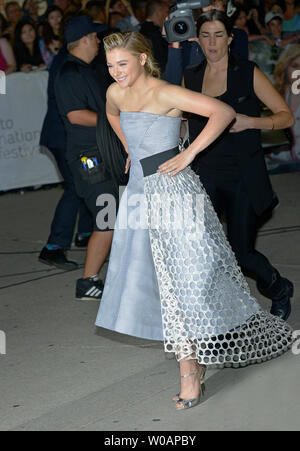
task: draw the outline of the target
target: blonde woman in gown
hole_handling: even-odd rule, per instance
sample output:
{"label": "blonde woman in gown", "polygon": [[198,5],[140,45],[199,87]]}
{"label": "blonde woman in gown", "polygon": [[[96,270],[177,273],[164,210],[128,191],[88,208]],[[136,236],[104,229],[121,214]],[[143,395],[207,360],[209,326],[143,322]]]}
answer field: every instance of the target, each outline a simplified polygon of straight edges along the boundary
{"label": "blonde woman in gown", "polygon": [[[222,102],[162,81],[147,41],[138,32],[126,32],[111,35],[104,39],[108,68],[116,82],[107,91],[107,118],[129,154],[126,170],[130,169],[129,182],[122,197],[117,218],[105,286],[96,322],[97,326],[130,335],[164,342],[165,351],[175,353],[180,366],[181,384],[180,394],[174,398],[176,409],[183,410],[199,404],[204,385],[204,375],[207,367],[242,366],[268,360],[281,354],[291,346],[292,330],[284,321],[262,310],[256,300],[251,294],[211,203],[199,179],[189,166],[197,154],[210,145],[235,118],[235,112]],[[182,110],[209,117],[206,127],[194,142],[183,152],[178,151]],[[137,198],[141,202],[137,215]]]}

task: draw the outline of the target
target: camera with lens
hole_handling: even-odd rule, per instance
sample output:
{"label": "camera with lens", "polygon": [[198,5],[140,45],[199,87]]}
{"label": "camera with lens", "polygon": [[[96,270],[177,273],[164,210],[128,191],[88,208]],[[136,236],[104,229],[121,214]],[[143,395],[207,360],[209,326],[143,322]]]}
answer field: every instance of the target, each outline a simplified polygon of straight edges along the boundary
{"label": "camera with lens", "polygon": [[192,10],[209,6],[211,4],[211,0],[179,0],[171,5],[171,9],[170,16],[169,20],[165,21],[164,23],[166,34],[167,39],[169,43],[175,42],[179,42],[184,41],[190,38],[196,37],[197,33],[196,32],[195,22]]}

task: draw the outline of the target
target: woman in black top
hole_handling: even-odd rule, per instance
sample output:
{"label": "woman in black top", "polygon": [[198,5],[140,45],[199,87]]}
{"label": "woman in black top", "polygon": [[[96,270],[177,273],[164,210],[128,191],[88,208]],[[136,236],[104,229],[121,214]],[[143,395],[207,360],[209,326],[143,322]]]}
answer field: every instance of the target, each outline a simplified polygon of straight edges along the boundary
{"label": "woman in black top", "polygon": [[[260,129],[283,129],[293,125],[293,116],[288,106],[261,71],[251,62],[244,60],[235,60],[230,54],[229,47],[231,43],[231,23],[224,12],[213,10],[202,14],[198,20],[199,42],[207,59],[199,65],[188,68],[184,75],[185,87],[219,99],[233,107],[238,114],[236,120],[206,151],[201,153],[193,163],[193,168],[200,178],[211,199],[217,213],[225,215],[228,228],[228,238],[237,258],[239,265],[256,276],[259,289],[273,301],[271,313],[286,320],[291,312],[290,298],[293,293],[293,286],[291,282],[281,277],[279,273],[270,263],[267,258],[254,248],[257,229],[258,217],[275,206],[278,201],[272,189],[266,168],[261,144]],[[190,140],[193,141],[208,121],[204,118],[196,115],[189,117],[189,126]],[[271,116],[260,118],[260,102],[264,103],[273,112]]]}
{"label": "woman in black top", "polygon": [[17,70],[25,72],[29,72],[34,69],[39,68],[44,68],[45,66],[40,50],[36,31],[33,25],[27,20],[18,23],[15,30],[14,49],[16,59],[17,63]]}

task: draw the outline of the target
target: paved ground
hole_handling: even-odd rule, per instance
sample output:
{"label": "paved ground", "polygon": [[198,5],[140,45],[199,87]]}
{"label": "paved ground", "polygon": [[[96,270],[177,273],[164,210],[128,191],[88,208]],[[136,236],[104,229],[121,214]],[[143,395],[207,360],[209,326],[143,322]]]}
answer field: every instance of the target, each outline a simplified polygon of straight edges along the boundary
{"label": "paved ground", "polygon": [[[37,256],[47,236],[50,220],[61,191],[57,188],[50,190],[0,196],[1,221],[0,226],[0,329],[7,334],[7,355],[0,355],[1,396],[0,401],[0,430],[38,431],[55,430],[99,431],[136,431],[269,430],[300,430],[300,391],[299,386],[300,356],[290,352],[271,362],[237,370],[209,371],[206,396],[200,406],[185,412],[176,412],[170,398],[178,391],[178,369],[176,361],[165,356],[161,343],[143,340],[95,329],[94,322],[98,308],[97,303],[79,303],[74,301],[74,282],[81,274],[80,270],[69,273],[47,267],[37,262]],[[295,282],[293,312],[288,323],[300,331],[300,239],[300,210],[299,197],[300,173],[272,176],[272,182],[282,202],[272,219],[262,227],[257,245],[283,273]],[[83,264],[85,252],[72,250],[69,256]],[[264,307],[269,308],[270,302],[257,293],[254,283],[250,280],[251,287]]]}

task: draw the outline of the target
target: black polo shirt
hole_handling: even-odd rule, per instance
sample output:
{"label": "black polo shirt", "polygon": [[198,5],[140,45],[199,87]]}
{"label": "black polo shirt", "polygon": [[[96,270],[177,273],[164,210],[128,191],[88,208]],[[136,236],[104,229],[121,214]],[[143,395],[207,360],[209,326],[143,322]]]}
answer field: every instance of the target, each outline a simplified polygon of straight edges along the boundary
{"label": "black polo shirt", "polygon": [[73,124],[67,119],[67,114],[73,111],[82,110],[88,110],[98,113],[104,110],[105,106],[105,95],[107,86],[104,80],[102,81],[101,76],[97,75],[89,64],[70,54],[69,53],[67,59],[60,70],[55,81],[55,93],[57,104],[65,126],[67,134],[67,151],[66,156],[69,161],[75,160],[85,150],[91,149],[96,147],[96,127],[90,127]]}

